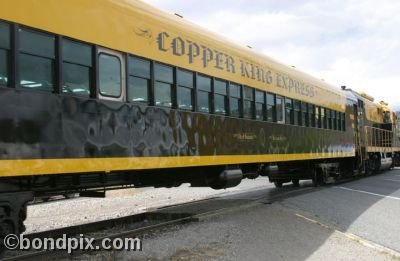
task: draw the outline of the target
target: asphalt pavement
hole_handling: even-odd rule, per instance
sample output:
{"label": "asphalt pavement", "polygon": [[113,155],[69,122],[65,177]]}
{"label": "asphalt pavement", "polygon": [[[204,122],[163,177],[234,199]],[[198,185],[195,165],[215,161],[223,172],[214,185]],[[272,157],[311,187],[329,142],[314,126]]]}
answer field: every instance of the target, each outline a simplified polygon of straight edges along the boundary
{"label": "asphalt pavement", "polygon": [[306,214],[325,224],[331,225],[341,231],[359,236],[365,239],[400,252],[400,169],[395,169],[384,173],[360,179],[342,184],[316,190],[311,193],[303,194],[295,197],[289,198],[281,202],[284,206]]}
{"label": "asphalt pavement", "polygon": [[280,189],[276,189],[266,184],[266,188],[234,195],[221,197],[221,205],[225,199],[231,203],[233,199],[242,200],[256,200],[258,203],[239,208],[204,219],[199,222],[174,227],[142,237],[143,252],[121,252],[102,254],[110,258],[137,260],[328,260],[400,260],[400,169],[395,169],[384,173],[329,186],[313,187],[310,182],[302,182],[299,188],[287,185]]}

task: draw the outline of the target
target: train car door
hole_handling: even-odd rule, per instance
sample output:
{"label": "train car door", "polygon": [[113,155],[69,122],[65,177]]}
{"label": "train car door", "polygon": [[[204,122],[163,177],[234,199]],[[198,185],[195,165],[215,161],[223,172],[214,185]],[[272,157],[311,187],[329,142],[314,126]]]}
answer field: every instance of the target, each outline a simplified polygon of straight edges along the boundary
{"label": "train car door", "polygon": [[[92,140],[97,143],[93,150],[95,150],[97,155],[102,157],[117,156],[121,157],[128,156],[129,149],[126,134],[129,130],[128,124],[120,124],[122,119],[127,119],[129,114],[129,110],[125,102],[126,92],[125,59],[123,54],[115,51],[103,48],[99,48],[97,53],[98,65],[97,91],[98,103],[98,113],[97,130]],[[108,146],[103,146],[105,142]]]}
{"label": "train car door", "polygon": [[116,51],[103,48],[98,48],[98,89],[98,98],[105,100],[121,101],[121,102],[125,101],[125,90],[126,86],[125,71],[125,58],[123,54]]}
{"label": "train car door", "polygon": [[365,144],[364,122],[364,102],[361,100],[359,98],[357,104],[354,104],[353,108],[354,110],[354,126],[355,138],[356,150],[357,164],[357,168],[361,171],[365,170],[366,151]]}

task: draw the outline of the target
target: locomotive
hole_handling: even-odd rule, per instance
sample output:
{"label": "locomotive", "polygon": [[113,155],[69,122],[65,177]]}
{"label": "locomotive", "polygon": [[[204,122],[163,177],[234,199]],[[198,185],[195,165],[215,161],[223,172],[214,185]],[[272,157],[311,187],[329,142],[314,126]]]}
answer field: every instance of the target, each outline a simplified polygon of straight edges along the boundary
{"label": "locomotive", "polygon": [[89,196],[103,196],[108,189],[151,186],[158,187],[174,187],[184,183],[221,189],[238,185],[242,179],[267,175],[277,188],[288,182],[298,185],[300,180],[311,179],[315,184],[330,183],[340,179],[384,170],[400,164],[400,149],[399,118],[384,102],[376,103],[372,97],[346,87],[338,88],[244,46],[238,45],[191,23],[179,16],[161,11],[140,1],[132,0],[65,1],[53,0],[8,0],[2,2],[0,14],[0,237],[23,232],[27,203],[37,196],[76,193]]}

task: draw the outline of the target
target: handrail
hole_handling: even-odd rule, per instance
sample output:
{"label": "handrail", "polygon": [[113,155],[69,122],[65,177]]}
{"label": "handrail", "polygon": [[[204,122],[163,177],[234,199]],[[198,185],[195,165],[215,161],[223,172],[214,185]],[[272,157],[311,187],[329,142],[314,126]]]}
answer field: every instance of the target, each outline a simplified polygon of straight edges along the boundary
{"label": "handrail", "polygon": [[396,124],[394,126],[395,133],[394,144],[395,147],[400,147],[400,120],[399,117],[396,121]]}
{"label": "handrail", "polygon": [[365,126],[366,140],[366,144],[367,146],[380,147],[392,147],[393,137],[393,132],[394,131],[377,128],[375,127]]}

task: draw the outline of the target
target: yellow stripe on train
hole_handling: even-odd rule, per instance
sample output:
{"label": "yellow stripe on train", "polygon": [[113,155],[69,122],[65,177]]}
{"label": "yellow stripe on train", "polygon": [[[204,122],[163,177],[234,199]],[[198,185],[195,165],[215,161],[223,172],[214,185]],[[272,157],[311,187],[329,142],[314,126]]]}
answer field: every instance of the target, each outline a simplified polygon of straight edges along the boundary
{"label": "yellow stripe on train", "polygon": [[164,157],[131,157],[109,158],[84,158],[62,159],[39,159],[17,160],[0,160],[0,177],[13,176],[39,175],[52,174],[78,173],[91,172],[106,172],[126,170],[134,170],[155,169],[184,167],[218,165],[252,163],[260,163],[316,159],[346,157],[355,157],[354,152],[339,152],[335,153],[315,153],[293,154],[277,154],[255,155],[234,155],[212,156],[186,156]]}

